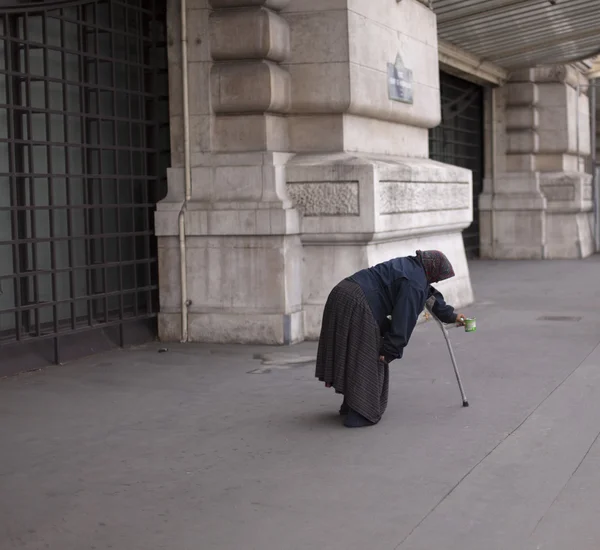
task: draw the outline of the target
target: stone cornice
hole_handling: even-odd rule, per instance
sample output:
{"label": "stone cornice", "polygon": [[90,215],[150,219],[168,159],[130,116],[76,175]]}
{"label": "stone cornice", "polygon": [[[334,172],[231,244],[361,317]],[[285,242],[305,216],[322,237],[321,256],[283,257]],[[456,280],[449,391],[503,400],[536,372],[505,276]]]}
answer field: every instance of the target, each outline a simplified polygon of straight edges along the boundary
{"label": "stone cornice", "polygon": [[508,80],[509,72],[505,69],[493,63],[484,61],[478,57],[463,50],[446,41],[440,40],[438,42],[439,61],[441,65],[445,65],[459,72],[469,75],[474,79],[481,83],[488,84],[502,85]]}
{"label": "stone cornice", "polygon": [[425,226],[418,226],[386,232],[342,233],[302,233],[301,238],[303,244],[309,244],[319,246],[350,244],[371,244],[376,243],[381,244],[409,238],[436,235],[446,235],[452,232],[458,232],[462,231],[470,226],[473,221],[468,220],[460,222]]}
{"label": "stone cornice", "polygon": [[290,0],[209,0],[211,7],[215,9],[243,8],[254,7],[265,7],[276,11],[280,11],[288,5]]}
{"label": "stone cornice", "polygon": [[587,87],[588,81],[586,75],[578,68],[572,64],[570,65],[563,65],[545,66],[529,69],[524,69],[511,73],[511,81],[516,82],[555,83],[562,83],[574,88],[580,87],[583,92]]}

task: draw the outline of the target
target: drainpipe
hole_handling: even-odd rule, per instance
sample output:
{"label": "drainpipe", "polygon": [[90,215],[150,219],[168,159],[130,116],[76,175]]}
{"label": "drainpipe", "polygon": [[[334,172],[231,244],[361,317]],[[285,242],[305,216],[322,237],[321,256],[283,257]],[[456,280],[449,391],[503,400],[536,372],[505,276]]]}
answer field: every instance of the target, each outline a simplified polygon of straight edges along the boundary
{"label": "drainpipe", "polygon": [[496,259],[495,219],[495,203],[496,189],[497,167],[497,124],[496,119],[497,109],[496,105],[497,95],[496,88],[492,86],[490,95],[491,111],[490,131],[491,133],[491,152],[490,156],[491,172],[491,176],[492,180],[491,185],[491,211],[490,215],[491,221],[491,247],[493,259]]}
{"label": "drainpipe", "polygon": [[579,172],[581,168],[580,140],[580,99],[581,87],[579,81],[576,88],[577,101],[576,99],[576,144],[577,166],[577,171]]}
{"label": "drainpipe", "polygon": [[591,79],[589,88],[590,93],[591,129],[591,157],[594,205],[594,225],[595,251],[600,253],[600,182],[598,177],[597,162],[597,108],[597,91],[598,79]]}
{"label": "drainpipe", "polygon": [[187,14],[187,0],[181,0],[181,40],[183,115],[184,135],[184,168],[185,196],[179,216],[180,277],[181,293],[181,343],[187,343],[189,339],[188,322],[188,317],[190,302],[188,298],[187,273],[187,246],[185,219],[188,203],[191,199],[191,160],[190,137],[189,108],[188,49]]}

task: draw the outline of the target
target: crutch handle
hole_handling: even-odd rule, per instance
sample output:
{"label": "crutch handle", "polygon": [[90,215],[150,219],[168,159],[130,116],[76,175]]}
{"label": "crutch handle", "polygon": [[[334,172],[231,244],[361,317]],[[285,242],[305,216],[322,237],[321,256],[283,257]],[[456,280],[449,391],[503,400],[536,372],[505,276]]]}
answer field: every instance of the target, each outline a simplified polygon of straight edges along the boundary
{"label": "crutch handle", "polygon": [[445,329],[454,328],[459,328],[465,325],[458,325],[455,323],[444,323],[437,317],[433,311],[433,307],[435,303],[435,297],[432,296],[426,301],[425,308],[432,318],[439,323],[441,327]]}

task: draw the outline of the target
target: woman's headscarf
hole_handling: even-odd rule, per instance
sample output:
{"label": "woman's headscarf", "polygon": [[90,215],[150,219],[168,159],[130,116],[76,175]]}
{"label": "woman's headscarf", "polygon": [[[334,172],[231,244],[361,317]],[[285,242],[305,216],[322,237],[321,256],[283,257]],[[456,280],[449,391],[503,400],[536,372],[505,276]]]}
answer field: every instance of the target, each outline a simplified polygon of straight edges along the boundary
{"label": "woman's headscarf", "polygon": [[441,252],[433,250],[427,251],[417,251],[417,256],[420,258],[424,268],[427,280],[430,284],[445,280],[454,277],[455,275],[452,265],[446,256],[446,255]]}

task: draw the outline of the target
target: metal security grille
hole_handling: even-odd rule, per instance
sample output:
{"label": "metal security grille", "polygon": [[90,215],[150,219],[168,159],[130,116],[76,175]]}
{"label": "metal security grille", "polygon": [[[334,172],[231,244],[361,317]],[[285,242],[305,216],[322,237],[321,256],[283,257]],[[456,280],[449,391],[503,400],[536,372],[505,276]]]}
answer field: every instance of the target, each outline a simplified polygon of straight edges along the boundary
{"label": "metal security grille", "polygon": [[53,344],[51,361],[60,362],[63,337],[98,328],[116,327],[120,345],[124,344],[126,322],[154,318],[157,300],[157,254],[153,226],[153,210],[166,191],[166,167],[169,161],[168,89],[164,0],[88,0],[46,7],[0,10],[0,345],[50,340]]}
{"label": "metal security grille", "polygon": [[468,258],[479,257],[480,247],[479,216],[478,198],[483,190],[484,158],[484,133],[483,88],[477,85],[445,73],[440,73],[442,109],[442,124],[430,131],[430,158],[437,161],[469,169],[473,172],[474,223],[462,233]]}

